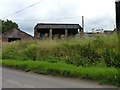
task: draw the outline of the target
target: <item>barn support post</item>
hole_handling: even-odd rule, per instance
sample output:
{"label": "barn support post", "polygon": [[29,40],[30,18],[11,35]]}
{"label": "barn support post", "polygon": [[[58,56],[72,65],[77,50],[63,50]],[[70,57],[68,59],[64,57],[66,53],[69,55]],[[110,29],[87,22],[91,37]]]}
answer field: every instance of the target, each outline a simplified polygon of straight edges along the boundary
{"label": "barn support post", "polygon": [[40,33],[38,31],[37,35],[37,39],[40,39]]}
{"label": "barn support post", "polygon": [[68,29],[65,29],[65,38],[69,37],[68,36]]}
{"label": "barn support post", "polygon": [[40,39],[40,34],[39,31],[38,33],[36,29],[34,33],[34,38],[36,39]]}
{"label": "barn support post", "polygon": [[50,29],[49,32],[49,38],[52,39],[52,29]]}
{"label": "barn support post", "polygon": [[34,29],[34,38],[37,39],[37,31],[38,30]]}
{"label": "barn support post", "polygon": [[81,28],[80,31],[80,37],[82,37],[84,32],[83,33],[83,28]]}

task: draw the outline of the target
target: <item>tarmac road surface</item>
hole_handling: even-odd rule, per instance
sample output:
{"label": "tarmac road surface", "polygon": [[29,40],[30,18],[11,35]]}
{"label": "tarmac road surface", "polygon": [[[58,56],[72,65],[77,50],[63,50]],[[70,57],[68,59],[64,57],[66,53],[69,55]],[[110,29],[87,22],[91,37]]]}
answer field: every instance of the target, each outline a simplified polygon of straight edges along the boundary
{"label": "tarmac road surface", "polygon": [[105,85],[100,85],[97,83],[92,81],[82,80],[76,79],[66,78],[58,77],[47,75],[40,75],[28,72],[28,73],[23,71],[12,69],[6,68],[2,68],[2,88],[114,88],[113,86]]}

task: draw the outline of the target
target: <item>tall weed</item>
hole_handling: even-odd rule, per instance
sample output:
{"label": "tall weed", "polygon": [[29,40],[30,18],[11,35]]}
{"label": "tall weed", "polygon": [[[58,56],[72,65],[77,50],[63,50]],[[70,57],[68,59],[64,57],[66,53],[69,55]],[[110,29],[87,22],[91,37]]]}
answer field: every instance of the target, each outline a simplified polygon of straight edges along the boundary
{"label": "tall weed", "polygon": [[107,66],[114,67],[119,67],[119,56],[120,56],[117,50],[118,46],[118,41],[117,34],[112,34],[114,35],[108,35],[110,36],[103,35],[92,38],[75,38],[60,40],[59,39],[53,40],[36,40],[20,41],[8,43],[4,43],[3,41],[2,58],[5,59],[12,59],[27,60],[31,60],[35,61],[36,60],[40,61],[59,62],[63,62],[71,64],[78,66],[88,66],[96,64],[98,64],[101,60],[104,61]]}

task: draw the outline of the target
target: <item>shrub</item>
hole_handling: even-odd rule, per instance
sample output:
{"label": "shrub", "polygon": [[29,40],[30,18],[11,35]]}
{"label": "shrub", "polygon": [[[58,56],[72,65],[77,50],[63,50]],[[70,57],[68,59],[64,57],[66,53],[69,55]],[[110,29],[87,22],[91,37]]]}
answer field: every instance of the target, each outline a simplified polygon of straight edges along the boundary
{"label": "shrub", "polygon": [[[36,61],[34,60],[42,61],[57,62],[64,62],[78,66],[89,66],[97,63],[102,60],[103,61],[107,64],[108,67],[120,67],[119,60],[118,61],[120,54],[119,56],[117,49],[115,48],[119,46],[118,45],[116,34],[108,36],[104,36],[104,35],[92,38],[76,38],[60,40],[36,40],[20,41],[8,43],[3,42],[2,57],[4,59],[12,59],[27,60],[31,60]],[[109,50],[106,50],[107,49]]]}
{"label": "shrub", "polygon": [[38,46],[35,44],[32,43],[29,45],[28,46],[25,50],[24,54],[30,59],[35,61],[37,56],[36,57],[37,54]]}
{"label": "shrub", "polygon": [[101,60],[101,55],[100,57],[99,53],[96,52],[96,50],[91,48],[89,43],[88,45],[84,46],[82,46],[80,50],[81,52],[81,56],[84,57],[88,58],[89,60],[88,59],[89,63],[90,64],[94,64]]}
{"label": "shrub", "polygon": [[45,61],[48,61],[54,63],[61,61],[61,58],[60,57],[56,57],[51,55],[46,58],[49,58]]}
{"label": "shrub", "polygon": [[7,46],[7,47],[3,49],[2,54],[2,59],[16,59],[18,55],[18,51],[16,47],[14,45],[11,45]]}
{"label": "shrub", "polygon": [[115,67],[120,68],[120,55],[118,51],[118,49],[106,49],[104,53],[103,54],[103,59],[104,59],[107,66],[110,67]]}
{"label": "shrub", "polygon": [[80,55],[74,55],[76,56],[72,56],[64,58],[63,61],[64,59],[67,64],[71,64],[77,66],[84,66],[85,67],[90,65],[89,60],[89,59],[85,57],[81,57]]}

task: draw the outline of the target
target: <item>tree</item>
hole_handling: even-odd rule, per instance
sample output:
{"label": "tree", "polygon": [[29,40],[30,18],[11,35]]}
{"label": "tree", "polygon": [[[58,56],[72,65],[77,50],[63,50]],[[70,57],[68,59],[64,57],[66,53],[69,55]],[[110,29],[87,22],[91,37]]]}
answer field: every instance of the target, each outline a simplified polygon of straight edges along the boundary
{"label": "tree", "polygon": [[19,29],[18,26],[18,24],[17,23],[7,19],[6,21],[4,20],[2,20],[2,33],[6,32],[14,28]]}

